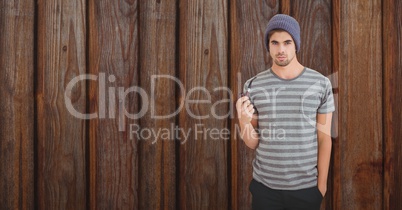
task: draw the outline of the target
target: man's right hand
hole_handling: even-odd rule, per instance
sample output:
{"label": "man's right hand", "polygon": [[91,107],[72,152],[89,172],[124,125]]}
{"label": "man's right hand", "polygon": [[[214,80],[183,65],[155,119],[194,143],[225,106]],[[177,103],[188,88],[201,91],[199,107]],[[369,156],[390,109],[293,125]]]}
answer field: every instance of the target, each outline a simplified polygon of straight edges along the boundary
{"label": "man's right hand", "polygon": [[243,96],[237,100],[236,105],[237,114],[238,114],[239,123],[243,125],[250,123],[252,121],[254,112],[255,110],[253,105],[249,99],[249,97],[247,96]]}
{"label": "man's right hand", "polygon": [[259,141],[258,134],[255,129],[257,128],[258,115],[254,114],[255,110],[253,105],[250,101],[248,96],[244,96],[240,98],[239,98],[236,103],[236,107],[241,131],[240,130],[240,135],[243,140],[248,147],[252,149],[256,149]]}

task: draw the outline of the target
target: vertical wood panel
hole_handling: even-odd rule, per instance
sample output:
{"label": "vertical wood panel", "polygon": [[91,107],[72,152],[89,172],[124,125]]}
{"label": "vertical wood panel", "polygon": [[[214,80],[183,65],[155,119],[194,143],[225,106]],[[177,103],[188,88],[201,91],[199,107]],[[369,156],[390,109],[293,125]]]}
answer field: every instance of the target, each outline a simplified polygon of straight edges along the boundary
{"label": "vertical wood panel", "polygon": [[[231,82],[230,86],[234,96],[232,99],[233,105],[236,102],[238,95],[242,90],[244,82],[258,73],[265,70],[271,66],[272,62],[264,46],[264,33],[269,20],[274,14],[278,13],[279,5],[278,1],[247,1],[233,0],[230,5],[231,41],[230,61],[231,67]],[[251,209],[251,194],[249,191],[249,184],[252,178],[252,162],[254,158],[254,151],[248,148],[241,139],[238,131],[239,127],[236,115],[231,124],[231,176],[231,209]]]}
{"label": "vertical wood panel", "polygon": [[381,209],[383,201],[383,177],[382,112],[382,65],[381,61],[382,55],[381,40],[381,0],[358,0],[352,2],[343,0],[341,4],[341,51],[339,75],[340,103],[339,111],[340,117],[339,133],[340,137],[340,169],[341,201],[335,209]]}
{"label": "vertical wood panel", "polygon": [[35,16],[34,1],[23,1],[13,0],[11,1],[1,1],[0,6],[0,103],[0,203],[1,209],[34,209],[34,118],[34,99],[33,95],[34,57],[34,14]]}
{"label": "vertical wood panel", "polygon": [[[176,137],[172,126],[175,127],[176,115],[172,113],[176,111],[175,92],[176,54],[176,9],[177,5],[176,0],[154,1],[144,0],[140,0],[140,41],[139,45],[140,75],[140,85],[148,95],[150,100],[149,103],[144,105],[148,108],[147,114],[140,119],[140,126],[142,131],[136,131],[139,137],[139,209],[176,209],[176,152],[175,154]],[[153,132],[153,135],[148,135],[147,132]]]}
{"label": "vertical wood panel", "polygon": [[90,73],[96,76],[96,81],[90,81],[89,91],[90,97],[90,112],[98,115],[90,123],[90,192],[90,209],[138,209],[138,162],[137,139],[129,134],[130,124],[138,124],[137,116],[131,116],[138,114],[139,98],[136,93],[138,85],[138,20],[137,1],[125,1],[89,0],[89,67]]}
{"label": "vertical wood panel", "polygon": [[326,199],[326,205],[330,204],[328,209],[341,209],[339,205],[334,204],[341,202],[341,170],[340,168],[342,164],[340,160],[341,154],[340,145],[339,128],[340,124],[339,121],[340,105],[341,103],[339,99],[339,88],[340,82],[339,78],[341,50],[340,43],[341,42],[340,37],[340,25],[341,17],[340,12],[341,0],[332,0],[332,67],[334,76],[331,81],[334,86],[335,83],[338,87],[333,87],[334,93],[334,98],[336,109],[333,115],[333,122],[332,131],[334,139],[332,146],[332,153],[330,171],[330,178],[329,182],[328,195]]}
{"label": "vertical wood panel", "polygon": [[[301,49],[297,56],[300,63],[305,66],[313,69],[330,78],[332,83],[333,88],[337,88],[338,84],[334,83],[336,81],[332,66],[332,49],[331,10],[332,9],[330,0],[326,0],[306,1],[306,2],[295,0],[288,0],[289,5],[283,3],[281,9],[289,10],[289,14],[297,19],[301,28]],[[330,165],[330,172],[328,178],[327,193],[320,209],[330,209],[332,194],[332,180],[331,172],[332,165]],[[334,116],[335,126],[337,125],[336,113]],[[335,92],[335,98],[337,98],[337,93]]]}
{"label": "vertical wood panel", "polygon": [[[180,153],[179,195],[180,209],[228,209],[228,159],[227,142],[230,134],[226,135],[227,140],[223,139],[218,136],[211,134],[211,129],[216,129],[219,133],[228,128],[227,116],[219,120],[214,114],[220,117],[228,114],[229,103],[221,101],[229,97],[228,91],[214,89],[219,87],[228,88],[227,50],[228,52],[227,1],[223,0],[190,1],[182,0],[180,4],[180,32],[179,36],[180,50],[180,58],[179,75],[185,89],[180,91],[179,107],[181,103],[185,104],[179,115],[179,128],[183,129],[189,136],[180,135],[181,140]],[[206,119],[196,119],[200,116],[206,116]]]}
{"label": "vertical wood panel", "polygon": [[384,72],[384,113],[384,150],[385,154],[384,158],[384,204],[383,209],[402,209],[402,182],[401,178],[402,170],[402,144],[400,140],[402,136],[402,114],[401,110],[402,98],[402,43],[401,39],[402,35],[402,15],[400,12],[402,9],[402,1],[391,0],[389,1],[383,1],[383,50]]}
{"label": "vertical wood panel", "polygon": [[[38,5],[39,16],[38,21],[38,53],[37,92],[36,97],[37,101],[38,155],[38,175],[37,179],[38,185],[37,196],[39,209],[86,209],[86,199],[87,191],[86,186],[85,137],[86,130],[85,121],[72,114],[74,110],[80,113],[85,113],[86,97],[85,81],[79,82],[71,88],[67,87],[72,79],[86,73],[85,62],[85,14],[86,8],[85,1],[80,0],[74,1],[45,1],[39,0]],[[65,99],[71,102],[72,106],[68,108]]]}

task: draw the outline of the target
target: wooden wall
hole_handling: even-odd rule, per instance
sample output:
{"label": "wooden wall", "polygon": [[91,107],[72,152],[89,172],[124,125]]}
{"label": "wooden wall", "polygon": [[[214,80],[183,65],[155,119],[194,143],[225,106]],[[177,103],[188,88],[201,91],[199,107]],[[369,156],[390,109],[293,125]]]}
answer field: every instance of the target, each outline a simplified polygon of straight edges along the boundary
{"label": "wooden wall", "polygon": [[35,111],[34,88],[35,84],[34,80],[35,74],[35,37],[34,33],[35,17],[35,6],[34,1],[1,1],[0,8],[0,102],[0,206],[5,209],[33,209],[35,206],[35,178],[34,171],[35,160],[34,156],[36,147],[34,135],[36,134],[34,121]]}
{"label": "wooden wall", "polygon": [[402,166],[402,142],[400,141],[402,134],[402,112],[401,108],[402,100],[402,71],[400,70],[402,66],[402,14],[399,12],[402,7],[402,2],[395,0],[383,2],[382,23],[382,37],[383,83],[383,97],[382,99],[383,107],[382,111],[383,115],[383,153],[383,209],[398,209],[402,207],[402,180],[400,177]]}
{"label": "wooden wall", "polygon": [[[90,1],[78,0],[63,1],[1,0],[0,7],[0,207],[4,209],[250,209],[251,196],[248,189],[252,171],[251,164],[254,154],[238,137],[234,103],[245,80],[269,67],[272,63],[264,48],[263,37],[267,21],[277,13],[289,14],[299,20],[302,30],[301,52],[297,56],[303,64],[319,71],[331,79],[337,107],[333,122],[333,149],[327,194],[321,209],[402,209],[402,144],[399,140],[402,136],[402,14],[402,3],[397,0],[322,0],[308,1],[286,0],[247,1],[233,0],[172,0]],[[217,138],[213,131],[220,131],[224,134]],[[163,136],[162,131],[176,131]]]}

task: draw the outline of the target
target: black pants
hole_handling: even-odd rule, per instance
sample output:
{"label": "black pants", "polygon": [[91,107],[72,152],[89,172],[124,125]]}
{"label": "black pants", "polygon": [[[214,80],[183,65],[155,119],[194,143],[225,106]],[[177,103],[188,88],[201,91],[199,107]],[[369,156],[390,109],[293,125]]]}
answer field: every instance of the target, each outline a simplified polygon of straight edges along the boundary
{"label": "black pants", "polygon": [[258,182],[253,179],[250,184],[249,189],[252,194],[252,209],[255,210],[319,210],[323,197],[318,188],[319,187],[314,187],[305,189],[297,190],[278,190],[272,189]]}

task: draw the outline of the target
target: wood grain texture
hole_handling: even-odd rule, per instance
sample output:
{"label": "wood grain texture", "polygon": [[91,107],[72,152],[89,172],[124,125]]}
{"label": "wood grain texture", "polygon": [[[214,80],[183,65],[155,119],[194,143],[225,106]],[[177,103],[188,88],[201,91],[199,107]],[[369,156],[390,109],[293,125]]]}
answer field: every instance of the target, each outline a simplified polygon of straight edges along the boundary
{"label": "wood grain texture", "polygon": [[[301,47],[300,51],[297,55],[299,62],[303,65],[319,72],[331,80],[333,88],[337,88],[338,86],[336,78],[337,76],[337,71],[333,69],[332,56],[333,52],[332,47],[333,43],[332,34],[331,10],[332,8],[330,0],[306,1],[306,2],[294,0],[288,0],[289,6],[283,2],[280,9],[286,8],[291,16],[292,16],[299,22],[301,29]],[[330,170],[328,178],[327,193],[321,205],[321,209],[330,209],[332,196],[332,179],[331,170],[332,166],[330,166]],[[333,130],[337,125],[337,113],[335,113],[333,119]],[[337,100],[337,91],[333,94]]]}
{"label": "wood grain texture", "polygon": [[[279,5],[278,1],[247,1],[233,0],[230,7],[231,45],[230,55],[231,73],[230,77],[231,81],[230,87],[233,92],[232,102],[234,106],[243,87],[244,82],[258,73],[267,69],[272,65],[272,61],[264,45],[264,35],[267,23],[274,14],[278,13]],[[254,151],[248,148],[241,139],[239,135],[239,128],[237,114],[231,122],[231,176],[231,209],[251,209],[251,194],[249,190],[249,185],[252,179],[252,162],[255,156]]]}
{"label": "wood grain texture", "polygon": [[[140,34],[139,52],[140,70],[140,85],[148,94],[150,101],[147,105],[148,111],[140,120],[140,126],[143,131],[143,135],[139,135],[139,167],[138,172],[139,180],[139,209],[176,209],[176,138],[174,130],[171,128],[176,126],[176,114],[174,114],[176,109],[175,88],[176,83],[175,79],[175,75],[177,68],[176,62],[177,42],[176,24],[177,4],[176,0],[154,1],[144,0],[140,0],[139,20]],[[154,132],[152,136],[145,133],[150,131]]]}
{"label": "wood grain texture", "polygon": [[229,135],[221,137],[210,133],[223,132],[228,128],[228,119],[229,105],[228,101],[229,95],[228,91],[216,89],[217,88],[228,88],[228,29],[227,25],[228,17],[227,1],[217,0],[194,1],[180,0],[180,28],[179,37],[180,55],[179,77],[185,89],[178,93],[179,105],[183,103],[184,107],[180,112],[178,126],[190,136],[179,135],[181,140],[179,159],[180,173],[178,178],[179,182],[179,208],[183,210],[190,209],[227,209],[229,196],[228,187],[228,155],[227,146]]}
{"label": "wood grain texture", "polygon": [[90,112],[98,115],[90,121],[90,130],[89,134],[90,142],[89,158],[90,162],[90,209],[138,209],[138,149],[136,136],[130,136],[130,126],[138,123],[138,115],[140,99],[137,93],[138,88],[138,1],[123,1],[89,0],[89,72],[97,77],[96,81],[91,81],[89,86]]}
{"label": "wood grain texture", "polygon": [[400,12],[402,9],[402,5],[401,1],[393,0],[391,1],[383,1],[383,50],[384,72],[384,89],[383,102],[384,106],[383,110],[384,134],[384,204],[383,209],[402,209],[402,182],[401,178],[402,170],[402,144],[400,140],[402,136],[402,114],[401,110],[402,98],[402,42],[401,38],[402,34],[402,15]]}
{"label": "wood grain texture", "polygon": [[86,130],[85,121],[72,114],[64,100],[70,101],[72,105],[70,109],[82,113],[86,113],[86,81],[79,82],[70,89],[68,85],[73,78],[86,73],[85,58],[86,31],[85,24],[85,14],[86,8],[85,1],[39,1],[38,3],[38,38],[38,54],[37,89],[36,93],[37,107],[38,162],[37,183],[38,181],[37,196],[39,209],[86,209],[86,162],[85,158],[86,150]]}
{"label": "wood grain texture", "polygon": [[[283,13],[295,16],[301,24],[302,32],[301,52],[297,55],[301,63],[330,77],[335,93],[336,110],[333,122],[333,152],[327,194],[321,209],[402,209],[402,155],[402,112],[400,107],[402,103],[402,27],[402,3],[397,0],[358,0],[354,1],[332,0],[300,1],[296,0],[232,1],[210,0],[198,1],[175,0],[137,1],[78,0],[62,1],[2,0],[0,7],[0,209],[233,209],[238,210],[251,209],[251,195],[248,188],[252,175],[253,151],[248,149],[239,137],[234,104],[243,85],[247,79],[271,66],[271,60],[265,50],[263,39],[266,24],[274,14]],[[169,129],[180,129],[172,136],[146,137],[149,133],[142,133],[142,138],[135,134],[136,127],[156,132]],[[96,114],[92,120],[84,120],[72,115],[65,103],[66,94],[76,112]],[[80,81],[69,89],[68,84],[74,77],[90,72],[91,78]],[[210,133],[230,129],[230,141]],[[161,119],[156,119],[152,116],[172,113],[179,110],[180,114]],[[146,112],[139,120],[132,117],[144,108]],[[143,96],[135,92],[142,90],[149,98],[148,104]],[[195,119],[192,115],[209,115],[204,119]],[[152,79],[154,75],[173,76]]]}
{"label": "wood grain texture", "polygon": [[341,0],[332,0],[332,65],[333,73],[334,77],[332,77],[331,83],[337,85],[337,87],[333,87],[334,97],[336,110],[333,114],[332,127],[332,135],[333,139],[332,150],[332,155],[330,165],[330,170],[327,194],[326,199],[325,207],[330,210],[331,209],[341,209],[339,205],[334,204],[341,202],[341,193],[342,195],[341,186],[341,165],[344,164],[340,161],[341,155],[340,145],[339,128],[340,124],[339,119],[340,108],[341,102],[339,99],[339,86],[341,82],[339,79],[340,64],[341,52],[340,41],[341,33],[340,29],[341,13],[340,9],[341,7]]}
{"label": "wood grain texture", "polygon": [[1,209],[34,209],[34,99],[33,95],[34,79],[34,16],[35,14],[34,1],[27,1],[11,0],[11,1],[0,1],[0,101],[0,172],[0,203]]}
{"label": "wood grain texture", "polygon": [[340,59],[339,80],[340,104],[339,111],[340,123],[339,127],[340,141],[340,168],[341,202],[334,204],[336,209],[381,209],[383,201],[383,156],[382,101],[382,77],[381,1],[377,0],[366,1],[358,0],[353,2],[347,1],[342,1],[341,14],[340,36],[341,55]]}

